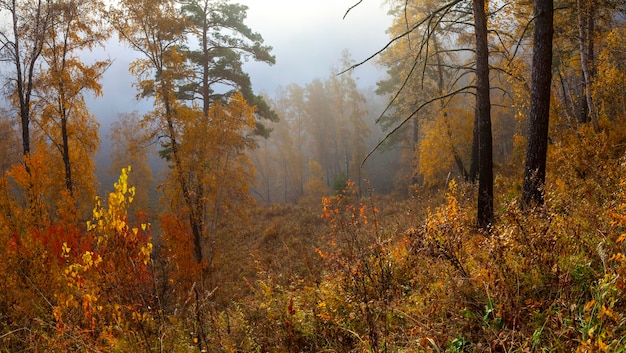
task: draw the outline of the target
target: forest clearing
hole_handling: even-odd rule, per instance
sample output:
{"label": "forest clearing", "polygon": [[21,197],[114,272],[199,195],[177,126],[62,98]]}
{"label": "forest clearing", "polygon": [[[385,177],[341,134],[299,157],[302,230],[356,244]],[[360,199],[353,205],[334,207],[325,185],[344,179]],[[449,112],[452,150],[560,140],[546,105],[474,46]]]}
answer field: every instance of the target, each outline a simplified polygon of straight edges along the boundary
{"label": "forest clearing", "polygon": [[[626,352],[626,43],[626,8],[624,2],[592,0],[486,2],[482,0],[386,1],[384,5],[392,19],[388,44],[368,58],[355,58],[345,49],[326,77],[280,87],[274,94],[255,92],[245,61],[281,66],[270,45],[246,23],[248,7],[235,1],[191,0],[0,0],[0,51],[4,97],[0,115],[0,351],[15,352]],[[92,51],[112,41],[119,42],[134,59],[127,69],[139,101],[151,103],[149,110],[121,112],[105,137],[88,101],[103,94],[102,77],[114,64],[114,59],[89,59]],[[386,72],[375,88],[360,86],[358,74],[372,61]],[[105,140],[111,165],[100,164],[95,156]],[[361,2],[347,3],[344,18],[349,19]]]}

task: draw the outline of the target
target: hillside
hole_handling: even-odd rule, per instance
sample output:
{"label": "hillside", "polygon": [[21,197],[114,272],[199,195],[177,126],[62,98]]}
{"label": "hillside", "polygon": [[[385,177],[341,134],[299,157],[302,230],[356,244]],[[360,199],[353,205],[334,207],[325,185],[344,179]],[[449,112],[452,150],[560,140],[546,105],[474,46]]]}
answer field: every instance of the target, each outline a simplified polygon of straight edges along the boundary
{"label": "hillside", "polygon": [[518,203],[521,168],[510,165],[497,174],[497,220],[488,231],[475,229],[474,186],[452,181],[447,191],[418,190],[408,199],[370,196],[357,200],[349,193],[327,199],[319,212],[324,222],[315,219],[315,207],[304,212],[301,207],[274,208],[257,213],[252,229],[265,229],[251,234],[254,246],[243,253],[258,265],[256,282],[245,281],[248,291],[229,312],[230,324],[218,321],[205,345],[213,349],[288,352],[350,351],[395,352],[435,351],[499,352],[510,351],[620,351],[625,347],[624,258],[624,226],[626,205],[624,143],[625,133],[608,128],[598,135],[585,130],[555,136],[550,152],[549,173],[545,207],[523,211]]}
{"label": "hillside", "polygon": [[[546,0],[500,2],[450,0],[384,0],[383,11],[366,11],[371,18],[361,24],[362,1],[350,2],[341,21],[352,29],[340,34],[328,16],[338,5],[309,4],[311,11],[289,0],[255,2],[251,7],[226,0],[17,0],[0,2],[0,52],[4,93],[0,105],[0,352],[374,352],[626,352],[626,49],[626,10],[624,1]],[[387,42],[370,55],[334,51],[342,36],[363,51],[375,44],[374,24],[385,22],[385,11],[391,18]],[[254,8],[256,24],[283,39],[278,51],[250,26],[247,15]],[[252,83],[262,79],[264,87],[274,86],[287,76],[295,80],[271,93],[259,93]],[[334,55],[337,63],[320,78],[313,70]],[[109,124],[108,137],[101,143],[100,127]],[[114,103],[95,104],[93,99],[105,95]],[[386,73],[373,87],[367,82],[382,71]],[[113,65],[117,54],[126,68]]]}

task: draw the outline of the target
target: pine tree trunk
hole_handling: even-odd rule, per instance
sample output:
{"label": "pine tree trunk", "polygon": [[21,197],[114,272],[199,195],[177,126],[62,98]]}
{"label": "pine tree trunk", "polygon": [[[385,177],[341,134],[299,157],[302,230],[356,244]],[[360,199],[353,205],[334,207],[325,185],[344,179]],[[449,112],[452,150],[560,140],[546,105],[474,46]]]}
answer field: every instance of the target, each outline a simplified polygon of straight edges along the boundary
{"label": "pine tree trunk", "polygon": [[535,0],[534,7],[535,18],[533,59],[532,64],[532,83],[530,99],[530,109],[528,131],[528,142],[522,194],[523,206],[540,205],[544,202],[544,190],[548,141],[552,56],[553,20],[553,0]]}
{"label": "pine tree trunk", "polygon": [[476,101],[479,122],[478,126],[479,142],[479,176],[478,199],[478,207],[477,223],[479,228],[486,228],[493,220],[494,213],[493,208],[493,172],[492,149],[492,140],[490,107],[489,61],[487,31],[487,25],[484,0],[474,0],[473,2],[475,33],[476,39],[476,82],[477,86]]}
{"label": "pine tree trunk", "polygon": [[472,142],[471,159],[469,173],[469,182],[475,184],[478,174],[479,166],[478,168],[479,150],[479,120],[478,109],[475,109],[474,116]]}

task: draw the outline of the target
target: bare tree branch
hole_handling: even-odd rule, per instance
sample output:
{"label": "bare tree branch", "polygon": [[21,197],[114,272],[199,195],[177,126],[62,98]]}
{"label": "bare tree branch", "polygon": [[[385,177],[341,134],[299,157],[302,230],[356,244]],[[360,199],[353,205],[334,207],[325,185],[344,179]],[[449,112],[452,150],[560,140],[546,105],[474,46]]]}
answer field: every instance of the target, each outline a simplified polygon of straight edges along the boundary
{"label": "bare tree branch", "polygon": [[343,17],[343,19],[345,19],[349,12],[360,4],[361,4],[363,0],[359,0],[356,4],[350,7],[346,12]]}
{"label": "bare tree branch", "polygon": [[476,89],[476,86],[465,86],[456,90],[443,95],[432,98],[424,102],[413,111],[408,117],[404,118],[400,124],[396,126],[393,130],[386,134],[384,138],[368,153],[359,166],[362,168],[364,164],[367,160],[387,139],[401,128],[422,109],[430,104],[453,96],[457,94],[464,93],[471,93],[469,92],[464,92],[470,89]]}
{"label": "bare tree branch", "polygon": [[375,121],[376,124],[378,124],[384,115],[393,104],[396,100],[407,84],[419,62],[418,60],[415,60],[409,72],[406,76],[401,86],[396,92],[394,96],[389,102],[385,109],[383,111]]}
{"label": "bare tree branch", "polygon": [[360,66],[364,64],[372,59],[384,51],[389,47],[395,42],[400,39],[408,35],[413,31],[418,28],[425,23],[430,21],[432,17],[433,19],[439,12],[446,11],[458,4],[464,0],[454,0],[449,3],[437,9],[431,14],[430,14],[416,22],[412,27],[403,33],[395,37],[388,42],[385,46],[374,53],[365,59],[345,69],[336,75],[340,75],[350,70]]}

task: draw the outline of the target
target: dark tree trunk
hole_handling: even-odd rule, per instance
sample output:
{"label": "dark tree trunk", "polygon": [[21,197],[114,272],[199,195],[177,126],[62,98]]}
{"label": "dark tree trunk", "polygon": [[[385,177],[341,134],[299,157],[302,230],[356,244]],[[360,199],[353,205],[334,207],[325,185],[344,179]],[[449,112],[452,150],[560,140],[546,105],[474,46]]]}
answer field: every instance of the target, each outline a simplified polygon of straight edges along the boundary
{"label": "dark tree trunk", "polygon": [[61,121],[62,143],[62,157],[65,169],[65,176],[66,188],[72,197],[73,195],[73,184],[72,179],[70,158],[69,149],[69,142],[67,124],[67,118],[63,117]]}
{"label": "dark tree trunk", "polygon": [[[33,81],[37,62],[40,56],[42,50],[43,34],[47,25],[47,11],[46,4],[39,0],[37,4],[33,27],[34,34],[32,43],[25,43],[29,45],[26,49],[27,55],[23,58],[21,57],[23,48],[21,46],[22,42],[20,36],[21,29],[19,24],[18,9],[17,3],[13,1],[9,10],[12,12],[14,42],[13,43],[13,58],[17,76],[16,79],[16,88],[19,101],[19,111],[22,134],[22,144],[23,156],[28,156],[31,150],[30,141],[30,115],[31,99],[33,88]],[[29,174],[31,169],[26,163],[26,169]]]}
{"label": "dark tree trunk", "polygon": [[493,207],[493,172],[492,149],[492,139],[490,109],[489,57],[488,48],[487,29],[487,25],[484,0],[473,0],[474,19],[476,42],[476,82],[477,86],[476,101],[479,122],[478,126],[479,144],[478,150],[479,160],[478,210],[477,220],[477,225],[481,228],[485,228],[492,222],[494,214]]}
{"label": "dark tree trunk", "polygon": [[544,204],[544,191],[548,137],[550,100],[552,55],[553,21],[553,0],[535,0],[534,4],[535,22],[533,39],[534,45],[532,67],[532,83],[530,99],[530,110],[528,130],[528,142],[522,194],[522,202],[524,207]]}
{"label": "dark tree trunk", "polygon": [[471,154],[471,159],[469,173],[469,181],[473,184],[475,183],[478,176],[478,172],[479,168],[478,166],[479,152],[479,116],[478,109],[475,109],[475,114],[473,128],[472,147]]}
{"label": "dark tree trunk", "polygon": [[[209,26],[208,19],[204,15],[202,30],[202,56],[201,60],[202,68],[202,87],[203,113],[205,117],[209,116],[210,97],[209,68],[209,49],[208,36]],[[207,13],[206,3],[204,12]]]}

